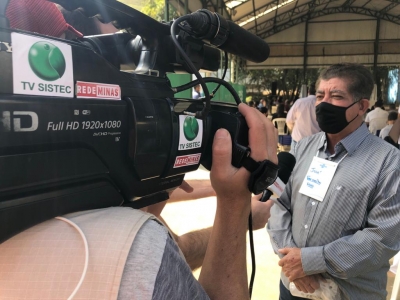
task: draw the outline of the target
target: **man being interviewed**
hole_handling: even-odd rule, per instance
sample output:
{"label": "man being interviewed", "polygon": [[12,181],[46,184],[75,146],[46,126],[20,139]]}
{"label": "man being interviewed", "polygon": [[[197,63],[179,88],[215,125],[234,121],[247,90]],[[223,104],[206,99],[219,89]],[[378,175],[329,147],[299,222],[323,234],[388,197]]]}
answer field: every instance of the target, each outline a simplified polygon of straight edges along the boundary
{"label": "man being interviewed", "polygon": [[[282,268],[280,294],[280,300],[310,298],[310,293],[326,294],[323,286],[329,285],[330,293],[327,299],[345,299],[382,300],[386,299],[386,274],[389,268],[389,260],[400,248],[400,190],[400,151],[370,133],[363,121],[363,116],[369,106],[369,100],[373,87],[373,80],[369,70],[359,64],[336,64],[321,73],[317,82],[316,107],[317,120],[322,132],[301,140],[294,151],[297,163],[284,192],[280,199],[290,211],[280,204],[273,205],[271,215],[267,228],[275,251],[281,258],[279,264]],[[295,295],[308,298],[300,298],[291,296]]]}

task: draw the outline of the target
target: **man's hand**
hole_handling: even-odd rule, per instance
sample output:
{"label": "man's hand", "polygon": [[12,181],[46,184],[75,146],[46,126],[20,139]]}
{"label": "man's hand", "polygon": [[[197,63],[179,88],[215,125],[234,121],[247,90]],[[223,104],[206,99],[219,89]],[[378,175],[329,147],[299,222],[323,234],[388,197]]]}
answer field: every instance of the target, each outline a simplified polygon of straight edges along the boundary
{"label": "man's hand", "polygon": [[306,293],[313,293],[320,287],[319,280],[325,280],[322,276],[318,274],[319,275],[311,275],[296,279],[293,282],[298,290],[303,292]]}
{"label": "man's hand", "polygon": [[282,271],[289,280],[289,281],[293,282],[295,280],[306,276],[303,269],[301,259],[301,249],[299,248],[286,248],[282,249],[279,249],[279,253],[286,255],[277,263],[282,267]]}
{"label": "man's hand", "polygon": [[270,217],[270,210],[273,204],[274,204],[272,200],[269,200],[265,202],[260,202],[259,199],[261,198],[262,194],[262,193],[258,195],[254,195],[251,200],[251,204],[252,220],[253,230],[257,230],[265,227],[267,222]]}

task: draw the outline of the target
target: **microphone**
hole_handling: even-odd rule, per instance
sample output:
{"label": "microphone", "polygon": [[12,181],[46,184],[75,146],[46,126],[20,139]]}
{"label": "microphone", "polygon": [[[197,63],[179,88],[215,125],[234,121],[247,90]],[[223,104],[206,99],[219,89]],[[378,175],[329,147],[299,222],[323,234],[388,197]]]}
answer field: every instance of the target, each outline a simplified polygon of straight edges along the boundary
{"label": "microphone", "polygon": [[237,55],[247,60],[258,63],[265,61],[268,58],[270,51],[268,44],[263,40],[257,36],[249,32],[231,21],[228,21],[218,14],[209,11],[205,9],[201,9],[189,15],[186,21],[190,26],[193,32],[191,33],[196,37],[213,45],[220,49],[232,54]]}
{"label": "microphone", "polygon": [[289,211],[291,211],[278,199],[282,194],[286,184],[287,183],[296,163],[295,157],[291,154],[287,152],[279,152],[278,155],[278,167],[279,165],[278,177],[275,182],[264,191],[262,196],[260,199],[261,202],[265,202],[270,199],[271,196],[274,192],[278,197],[277,201],[282,205]]}

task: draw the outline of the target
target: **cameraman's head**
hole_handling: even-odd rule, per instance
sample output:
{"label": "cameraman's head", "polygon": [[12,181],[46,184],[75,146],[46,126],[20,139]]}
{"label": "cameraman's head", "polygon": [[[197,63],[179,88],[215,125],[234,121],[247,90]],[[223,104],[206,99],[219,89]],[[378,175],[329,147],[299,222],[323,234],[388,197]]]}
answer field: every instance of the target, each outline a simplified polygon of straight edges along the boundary
{"label": "cameraman's head", "polygon": [[83,35],[69,24],[68,24],[55,4],[44,0],[31,0],[27,1],[21,0],[10,0],[7,7],[6,16],[10,23],[10,27],[13,28],[42,34],[54,37],[65,38],[66,35],[70,35],[74,37],[80,37]]}

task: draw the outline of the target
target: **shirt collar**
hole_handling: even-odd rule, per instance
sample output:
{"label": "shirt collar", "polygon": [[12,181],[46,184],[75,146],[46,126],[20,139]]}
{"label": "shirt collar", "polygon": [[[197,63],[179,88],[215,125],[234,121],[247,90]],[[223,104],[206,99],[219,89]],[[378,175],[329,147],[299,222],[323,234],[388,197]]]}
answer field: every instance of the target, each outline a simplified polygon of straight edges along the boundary
{"label": "shirt collar", "polygon": [[[362,123],[360,127],[344,138],[336,145],[335,146],[335,150],[340,146],[344,147],[348,154],[351,155],[358,147],[362,142],[370,133],[365,123]],[[325,133],[324,133],[318,145],[318,149],[326,151],[327,144],[326,135]],[[337,154],[337,151],[334,153]]]}

